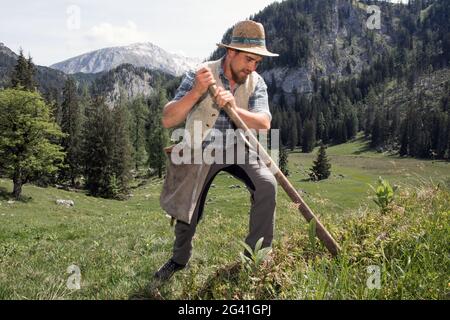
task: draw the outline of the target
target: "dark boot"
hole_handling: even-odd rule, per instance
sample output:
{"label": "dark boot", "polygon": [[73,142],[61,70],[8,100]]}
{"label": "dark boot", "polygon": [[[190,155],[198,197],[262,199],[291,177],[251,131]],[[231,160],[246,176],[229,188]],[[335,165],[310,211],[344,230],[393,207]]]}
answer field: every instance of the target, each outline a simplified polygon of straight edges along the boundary
{"label": "dark boot", "polygon": [[173,275],[176,272],[185,268],[185,265],[179,264],[174,261],[171,259],[167,262],[155,273],[154,278],[159,281],[162,282],[168,281]]}

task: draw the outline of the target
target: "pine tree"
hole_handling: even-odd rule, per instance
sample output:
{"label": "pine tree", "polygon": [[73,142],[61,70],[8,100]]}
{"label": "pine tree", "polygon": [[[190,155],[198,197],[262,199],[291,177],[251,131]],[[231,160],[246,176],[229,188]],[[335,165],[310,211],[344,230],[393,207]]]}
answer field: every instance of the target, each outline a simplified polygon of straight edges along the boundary
{"label": "pine tree", "polygon": [[374,147],[380,146],[383,142],[383,126],[381,113],[379,110],[376,115],[373,124],[371,132],[371,146]]}
{"label": "pine tree", "polygon": [[159,89],[152,104],[151,111],[149,115],[148,123],[149,133],[147,142],[148,150],[148,165],[157,172],[159,178],[162,178],[166,162],[166,156],[163,149],[167,144],[169,140],[167,130],[162,126],[161,121],[162,109],[168,102],[165,89]]}
{"label": "pine tree", "polygon": [[366,105],[365,116],[364,130],[366,138],[369,138],[371,133],[372,129],[373,122],[375,118],[375,117],[376,95],[374,91],[374,90],[371,89],[366,99]]}
{"label": "pine tree", "polygon": [[277,82],[275,77],[275,73],[272,73],[271,78],[271,80],[269,84],[267,89],[269,97],[271,97],[276,93],[277,89]]}
{"label": "pine tree", "polygon": [[329,177],[331,173],[330,168],[331,170],[331,165],[328,158],[326,154],[326,148],[324,144],[321,144],[320,149],[319,149],[317,158],[313,163],[313,167],[311,168],[310,177],[312,180],[317,181],[323,180],[329,178]]}
{"label": "pine tree", "polygon": [[114,154],[113,131],[113,122],[111,112],[106,105],[102,97],[95,97],[87,110],[87,120],[84,127],[84,138],[83,155],[85,179],[85,188],[89,191],[91,195],[96,196],[111,197],[111,189],[114,173],[112,169],[112,159]]}
{"label": "pine tree", "polygon": [[35,72],[35,68],[32,61],[31,57],[28,58],[28,61],[24,56],[21,48],[18,59],[11,78],[11,83],[13,88],[21,88],[28,91],[36,91],[36,84],[34,78]]}
{"label": "pine tree", "polygon": [[450,160],[450,116],[448,117],[447,118],[447,137],[447,146],[445,147],[444,158],[448,160]]}
{"label": "pine tree", "polygon": [[131,168],[132,164],[131,155],[131,145],[129,139],[129,131],[128,112],[126,104],[123,100],[114,109],[109,109],[102,97],[95,97],[89,105],[86,110],[87,119],[84,126],[83,134],[84,138],[83,153],[85,180],[86,180],[85,187],[93,196],[99,196],[109,198],[121,198],[128,190],[129,183],[131,179]]}
{"label": "pine tree", "polygon": [[298,129],[296,113],[294,112],[290,112],[290,124],[289,128],[290,132],[290,147],[292,151],[293,151],[298,144]]}
{"label": "pine tree", "polygon": [[50,107],[51,113],[53,117],[59,125],[61,124],[60,117],[59,118],[60,108],[60,102],[58,90],[55,88],[50,88],[43,96],[46,102]]}
{"label": "pine tree", "polygon": [[347,128],[345,124],[344,120],[340,119],[339,118],[341,115],[338,117],[338,121],[337,119],[334,124],[334,128],[333,141],[336,143],[345,143],[348,139],[347,132]]}
{"label": "pine tree", "polygon": [[399,152],[400,156],[404,156],[408,155],[408,143],[409,145],[408,136],[408,123],[406,119],[401,125],[400,128],[400,148]]}
{"label": "pine tree", "polygon": [[133,151],[132,156],[135,170],[138,171],[140,167],[144,166],[148,159],[148,155],[146,149],[146,132],[147,120],[149,116],[149,112],[148,107],[145,102],[143,97],[137,97],[131,102],[130,107],[130,137]]}
{"label": "pine tree", "polygon": [[300,113],[301,112],[297,112],[295,113],[297,117],[296,116],[297,130],[297,144],[300,145],[302,140],[303,130],[302,125],[302,121]]}
{"label": "pine tree", "polygon": [[80,109],[82,117],[82,122],[84,125],[86,118],[86,112],[88,108],[91,103],[91,96],[89,91],[89,87],[87,84],[83,84],[81,88],[81,93],[79,97],[79,101]]}
{"label": "pine tree", "polygon": [[132,177],[131,175],[132,159],[131,155],[132,151],[132,147],[130,141],[128,112],[126,104],[123,100],[113,111],[113,115],[112,116],[114,125],[113,130],[113,151],[111,164],[114,175],[115,182],[117,185],[117,190],[110,190],[113,197],[117,197],[128,192],[129,187],[129,183]]}
{"label": "pine tree", "polygon": [[326,128],[326,125],[324,116],[322,112],[321,111],[317,119],[317,137],[320,141],[321,140],[325,137],[324,136]]}
{"label": "pine tree", "polygon": [[14,68],[14,71],[11,78],[11,83],[13,88],[17,88],[21,86],[24,87],[26,82],[25,79],[27,75],[28,64],[23,54],[23,50],[21,49],[20,48],[19,56],[17,60],[17,63]]}
{"label": "pine tree", "polygon": [[346,116],[346,123],[347,135],[347,139],[351,139],[355,137],[358,131],[358,119],[357,114],[355,110],[352,110],[350,114]]}
{"label": "pine tree", "polygon": [[281,114],[281,120],[280,129],[281,141],[283,145],[288,145],[289,143],[289,119],[287,113],[288,112],[282,111]]}
{"label": "pine tree", "polygon": [[302,152],[307,153],[311,152],[314,148],[316,143],[316,132],[314,123],[310,120],[307,120],[305,124],[303,132],[302,151]]}
{"label": "pine tree", "polygon": [[27,90],[31,91],[35,91],[37,86],[37,84],[35,80],[36,69],[32,60],[32,58],[33,57],[29,56],[27,62],[27,70],[25,79],[25,83],[24,85]]}
{"label": "pine tree", "polygon": [[393,138],[398,136],[399,129],[400,125],[400,112],[398,107],[393,107],[392,112],[393,113],[391,123],[389,127],[389,136],[391,136]]}
{"label": "pine tree", "polygon": [[61,106],[61,129],[66,135],[62,141],[62,145],[67,155],[66,156],[65,163],[66,167],[60,171],[60,178],[62,181],[69,180],[72,186],[75,186],[76,180],[82,173],[82,159],[81,155],[82,141],[82,127],[83,115],[81,110],[75,82],[71,77],[66,81],[63,93],[63,102]]}

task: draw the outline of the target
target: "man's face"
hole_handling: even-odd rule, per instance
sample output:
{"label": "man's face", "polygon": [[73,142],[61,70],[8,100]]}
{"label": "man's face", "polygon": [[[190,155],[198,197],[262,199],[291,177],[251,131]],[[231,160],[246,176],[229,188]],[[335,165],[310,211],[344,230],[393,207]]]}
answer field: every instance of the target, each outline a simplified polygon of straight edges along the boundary
{"label": "man's face", "polygon": [[229,55],[230,53],[230,63],[231,71],[233,79],[236,83],[240,84],[244,83],[249,75],[256,70],[259,64],[262,60],[262,57],[258,55],[250,53],[239,51],[230,50]]}

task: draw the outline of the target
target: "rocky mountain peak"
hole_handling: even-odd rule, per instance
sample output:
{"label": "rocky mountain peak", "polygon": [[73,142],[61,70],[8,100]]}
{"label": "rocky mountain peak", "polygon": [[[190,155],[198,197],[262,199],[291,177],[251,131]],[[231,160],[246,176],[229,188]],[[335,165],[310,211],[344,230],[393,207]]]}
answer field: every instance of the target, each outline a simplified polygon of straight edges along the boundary
{"label": "rocky mountain peak", "polygon": [[106,48],[90,52],[52,65],[51,67],[69,74],[80,73],[97,73],[111,70],[123,64],[130,64],[137,67],[144,67],[153,70],[158,70],[176,76],[180,76],[188,70],[193,68],[202,60],[195,58],[190,58],[168,52],[161,48],[149,42],[135,43],[127,46],[123,46]]}

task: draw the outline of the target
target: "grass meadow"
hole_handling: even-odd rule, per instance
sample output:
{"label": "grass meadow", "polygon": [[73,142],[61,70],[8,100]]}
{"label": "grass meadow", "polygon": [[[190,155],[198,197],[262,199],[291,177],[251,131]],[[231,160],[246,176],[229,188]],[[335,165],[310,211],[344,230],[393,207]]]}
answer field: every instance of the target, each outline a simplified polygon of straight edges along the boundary
{"label": "grass meadow", "polygon": [[[363,140],[357,139],[346,144],[328,148],[327,152],[332,164],[332,176],[327,180],[319,182],[308,181],[308,172],[316,153],[303,154],[295,149],[289,156],[290,180],[325,226],[332,233],[343,249],[338,258],[332,258],[321,244],[310,235],[311,228],[279,187],[273,259],[258,266],[242,265],[238,254],[244,250],[240,242],[247,234],[250,202],[246,186],[223,172],[218,175],[208,195],[204,218],[198,227],[194,242],[194,254],[187,269],[176,274],[170,282],[157,288],[152,283],[152,274],[171,256],[174,234],[169,219],[159,206],[159,196],[163,180],[154,178],[136,181],[131,192],[133,196],[126,202],[89,197],[82,192],[71,192],[53,188],[41,188],[31,185],[24,186],[23,201],[13,201],[8,194],[12,189],[12,180],[0,179],[0,299],[448,299],[450,286],[449,270],[450,216],[450,162],[410,159],[369,151]],[[399,188],[389,213],[382,214],[371,198],[375,195],[368,184],[376,185],[379,175]],[[71,264],[80,267],[81,289],[68,289],[67,282],[70,276],[67,269]],[[56,205],[56,199],[72,199],[76,206],[67,208]]]}

